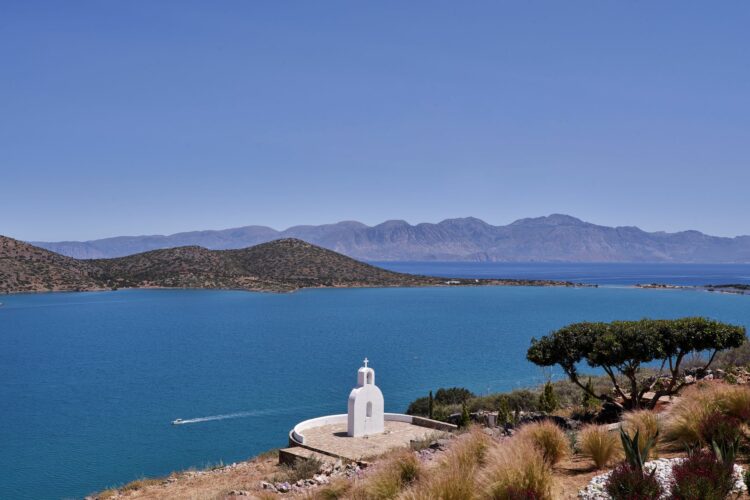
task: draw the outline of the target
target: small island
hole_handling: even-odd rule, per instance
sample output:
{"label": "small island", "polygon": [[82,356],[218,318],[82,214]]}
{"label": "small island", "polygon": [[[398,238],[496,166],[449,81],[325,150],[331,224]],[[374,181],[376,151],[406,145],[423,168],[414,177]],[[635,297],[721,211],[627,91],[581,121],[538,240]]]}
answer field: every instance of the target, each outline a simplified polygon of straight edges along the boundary
{"label": "small island", "polygon": [[636,288],[649,289],[678,290],[688,290],[714,292],[731,294],[746,295],[750,295],[750,285],[746,284],[720,284],[698,285],[678,285],[658,283],[652,283],[648,284],[636,284]]}

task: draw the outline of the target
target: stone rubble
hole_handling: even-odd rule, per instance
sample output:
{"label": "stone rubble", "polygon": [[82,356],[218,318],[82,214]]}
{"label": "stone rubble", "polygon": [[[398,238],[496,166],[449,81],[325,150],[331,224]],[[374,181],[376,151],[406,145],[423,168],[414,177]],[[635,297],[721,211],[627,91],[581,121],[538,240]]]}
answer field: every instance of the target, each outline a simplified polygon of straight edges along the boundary
{"label": "stone rubble", "polygon": [[[338,478],[354,479],[363,476],[365,470],[369,464],[363,461],[346,463],[339,459],[335,462],[324,464],[318,472],[312,478],[299,480],[292,484],[288,482],[276,482],[260,481],[259,486],[261,490],[276,493],[299,493],[326,485]],[[435,460],[449,445],[450,439],[440,438],[431,442],[427,447],[414,451],[415,456],[422,462]],[[241,492],[230,492],[236,496],[243,496]]]}
{"label": "stone rubble", "polygon": [[[669,499],[671,494],[672,470],[673,466],[683,461],[685,458],[674,458],[672,459],[659,459],[647,462],[644,466],[645,472],[650,473],[655,469],[655,475],[659,483],[663,489],[662,500]],[[611,496],[606,491],[606,483],[612,471],[594,477],[586,488],[580,491],[578,495],[579,500],[611,500]],[[747,488],[743,479],[743,468],[735,463],[733,470],[734,487],[731,493],[738,493],[747,492]]]}

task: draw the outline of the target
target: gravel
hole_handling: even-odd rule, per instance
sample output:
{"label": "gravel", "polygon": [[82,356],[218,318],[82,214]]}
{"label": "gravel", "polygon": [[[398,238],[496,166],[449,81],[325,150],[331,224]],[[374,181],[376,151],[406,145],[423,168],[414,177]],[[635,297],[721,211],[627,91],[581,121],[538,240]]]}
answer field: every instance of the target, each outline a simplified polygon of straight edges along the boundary
{"label": "gravel", "polygon": [[[672,459],[661,459],[650,461],[644,464],[644,468],[649,474],[656,468],[656,477],[664,492],[660,499],[669,499],[671,494],[672,467],[685,459],[683,458],[674,458]],[[611,500],[610,495],[606,491],[606,483],[611,472],[596,476],[592,479],[587,487],[579,492],[578,496],[579,500]],[[731,493],[747,492],[747,488],[743,479],[743,468],[735,464],[733,467],[733,472],[734,486]]]}

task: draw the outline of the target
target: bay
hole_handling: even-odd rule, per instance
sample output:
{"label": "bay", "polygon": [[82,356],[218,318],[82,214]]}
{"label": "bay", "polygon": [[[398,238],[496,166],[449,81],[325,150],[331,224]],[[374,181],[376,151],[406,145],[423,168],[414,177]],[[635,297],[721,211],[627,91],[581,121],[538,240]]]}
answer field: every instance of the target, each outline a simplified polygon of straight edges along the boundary
{"label": "bay", "polygon": [[[464,386],[480,394],[541,383],[545,374],[524,359],[529,340],[573,321],[700,315],[750,326],[750,297],[689,291],[647,290],[628,288],[449,287],[444,288],[307,290],[291,294],[270,294],[233,291],[156,290],[0,296],[0,403],[0,498],[71,498],[146,476],[166,475],[171,471],[245,459],[267,449],[286,445],[286,433],[298,421],[319,415],[345,412],[347,396],[363,357],[369,357],[385,396],[387,411],[404,412],[409,401],[439,387]],[[169,425],[174,418],[197,419],[195,423],[179,426]]]}

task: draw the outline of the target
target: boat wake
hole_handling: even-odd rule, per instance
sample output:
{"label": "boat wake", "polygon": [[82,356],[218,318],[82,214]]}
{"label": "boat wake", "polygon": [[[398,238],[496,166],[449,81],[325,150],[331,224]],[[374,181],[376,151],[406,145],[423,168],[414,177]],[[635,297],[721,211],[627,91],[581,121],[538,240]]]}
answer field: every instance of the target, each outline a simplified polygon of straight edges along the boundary
{"label": "boat wake", "polygon": [[282,414],[294,413],[298,411],[305,410],[320,409],[330,407],[337,407],[338,405],[323,404],[325,405],[317,405],[301,406],[293,408],[266,409],[262,410],[236,412],[232,413],[209,416],[186,419],[177,419],[172,422],[173,425],[193,424],[214,421],[238,418],[257,417]]}
{"label": "boat wake", "polygon": [[261,416],[268,415],[270,411],[250,411],[233,413],[186,419],[178,419],[172,423],[180,425],[198,423],[238,418]]}

